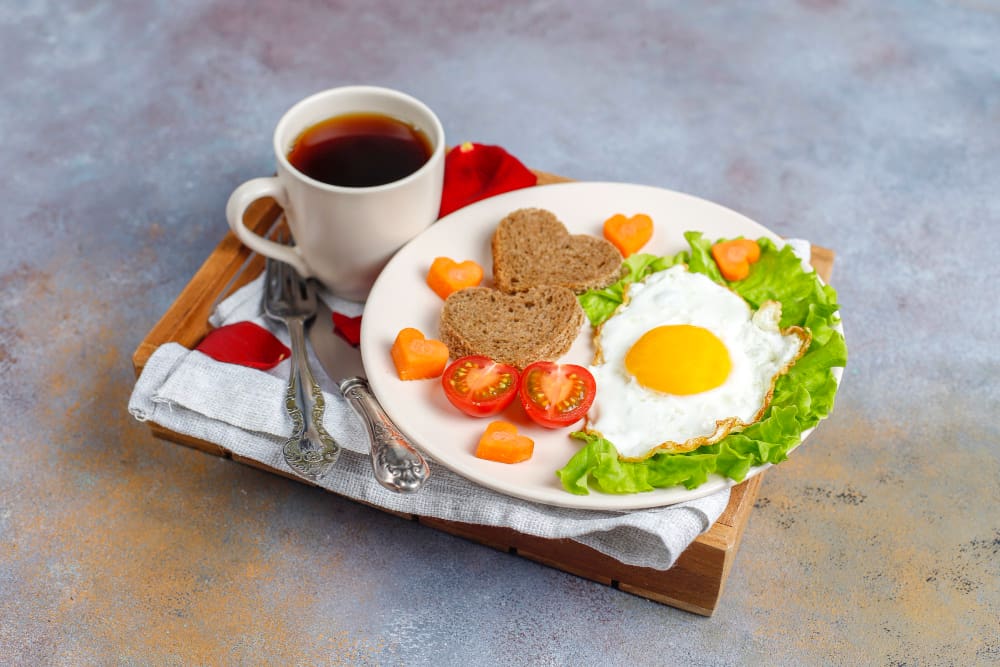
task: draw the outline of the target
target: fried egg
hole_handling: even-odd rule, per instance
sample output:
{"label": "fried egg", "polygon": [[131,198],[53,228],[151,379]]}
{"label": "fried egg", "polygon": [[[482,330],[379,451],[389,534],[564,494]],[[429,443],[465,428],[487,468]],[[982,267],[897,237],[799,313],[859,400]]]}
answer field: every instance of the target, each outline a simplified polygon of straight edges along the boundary
{"label": "fried egg", "polygon": [[704,275],[688,271],[685,266],[674,266],[629,286],[626,300],[595,334],[596,355],[591,370],[597,383],[597,393],[586,423],[586,430],[598,433],[614,445],[623,459],[641,460],[659,451],[684,452],[714,442],[759,420],[769,405],[775,382],[807,349],[811,336],[799,326],[780,331],[781,303],[767,301],[755,313],[742,297]]}

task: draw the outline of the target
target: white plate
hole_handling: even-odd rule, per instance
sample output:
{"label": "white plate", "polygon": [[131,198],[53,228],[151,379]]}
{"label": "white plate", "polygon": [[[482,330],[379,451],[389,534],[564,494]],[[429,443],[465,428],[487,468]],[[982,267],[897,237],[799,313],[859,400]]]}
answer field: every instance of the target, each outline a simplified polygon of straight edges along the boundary
{"label": "white plate", "polygon": [[[577,496],[564,490],[556,473],[584,443],[567,437],[574,428],[549,430],[531,424],[517,401],[497,418],[509,420],[535,442],[534,455],[529,461],[510,465],[475,458],[474,449],[490,418],[478,419],[461,414],[446,400],[439,380],[399,381],[389,350],[399,329],[412,326],[437,339],[442,301],[425,283],[426,273],[435,256],[446,256],[458,261],[473,259],[485,268],[484,285],[492,285],[490,240],[497,223],[508,213],[521,207],[540,207],[552,211],[572,232],[600,236],[604,220],[616,213],[647,213],[654,219],[655,235],[642,251],[666,256],[689,247],[682,234],[688,230],[703,231],[708,238],[741,236],[780,238],[767,228],[727,208],[695,197],[654,187],[630,184],[575,182],[522,189],[481,201],[443,218],[403,248],[390,261],[376,282],[365,305],[360,348],[369,382],[386,412],[417,446],[442,465],[475,482],[505,494],[550,505],[597,510],[625,510],[663,506],[702,497],[733,485],[733,481],[714,474],[698,488],[689,490],[679,486],[626,495],[605,494],[592,489],[589,496]],[[588,365],[593,355],[590,326],[585,326],[568,354],[560,361]],[[748,478],[765,469],[766,465],[751,469]]]}

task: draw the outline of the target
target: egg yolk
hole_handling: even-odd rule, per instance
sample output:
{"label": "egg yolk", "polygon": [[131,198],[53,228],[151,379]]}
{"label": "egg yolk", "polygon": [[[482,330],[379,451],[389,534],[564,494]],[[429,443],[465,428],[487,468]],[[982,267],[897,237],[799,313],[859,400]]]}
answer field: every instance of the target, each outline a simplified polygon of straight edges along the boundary
{"label": "egg yolk", "polygon": [[625,355],[625,368],[644,387],[669,394],[688,395],[706,391],[723,384],[731,371],[732,363],[727,349],[722,341],[707,329],[691,325],[666,325],[649,330],[637,340]]}

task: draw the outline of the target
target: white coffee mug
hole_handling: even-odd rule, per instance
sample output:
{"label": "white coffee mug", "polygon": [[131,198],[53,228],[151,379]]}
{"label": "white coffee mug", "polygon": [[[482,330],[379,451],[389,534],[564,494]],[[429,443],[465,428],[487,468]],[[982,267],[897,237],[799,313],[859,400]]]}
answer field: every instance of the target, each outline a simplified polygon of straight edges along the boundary
{"label": "white coffee mug", "polygon": [[[445,139],[441,122],[425,104],[410,96],[391,89],[368,86],[349,86],[322,91],[299,102],[283,115],[274,132],[273,146],[277,163],[277,176],[252,179],[237,187],[228,200],[226,212],[230,228],[245,245],[265,256],[287,262],[303,276],[315,278],[336,295],[355,301],[363,301],[381,270],[397,249],[423,231],[438,217],[443,186]],[[349,187],[330,185],[307,176],[289,162],[288,155],[300,133],[320,122],[336,116],[365,112],[386,115],[409,124],[425,135],[430,142],[431,156],[418,170],[394,182],[368,187]],[[290,247],[268,240],[248,229],[243,220],[246,209],[256,200],[271,196],[283,209],[296,245]]]}

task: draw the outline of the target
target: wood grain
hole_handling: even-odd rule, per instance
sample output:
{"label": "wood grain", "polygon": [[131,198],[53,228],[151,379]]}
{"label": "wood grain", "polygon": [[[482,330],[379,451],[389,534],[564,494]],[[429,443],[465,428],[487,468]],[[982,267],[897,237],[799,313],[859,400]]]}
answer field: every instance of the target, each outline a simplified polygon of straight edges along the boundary
{"label": "wood grain", "polygon": [[[763,478],[761,474],[733,488],[728,505],[715,524],[684,551],[670,570],[663,571],[626,565],[586,546],[568,539],[554,540],[525,535],[510,529],[466,524],[395,512],[390,513],[463,538],[526,558],[651,600],[705,616],[711,615],[717,607],[753,508]],[[228,232],[174,302],[138,346],[131,358],[137,378],[154,350],[171,341],[192,348],[212,329],[207,318],[217,301],[255,278],[263,270],[263,260],[244,246],[232,233]],[[307,483],[302,479],[233,453],[216,444],[170,431],[155,423],[148,422],[154,436]],[[262,234],[276,222],[282,211],[272,200],[260,200],[249,208],[245,216],[247,227]],[[829,281],[834,259],[833,250],[813,246],[811,262],[820,276]],[[540,186],[571,181],[567,178],[537,171]]]}

